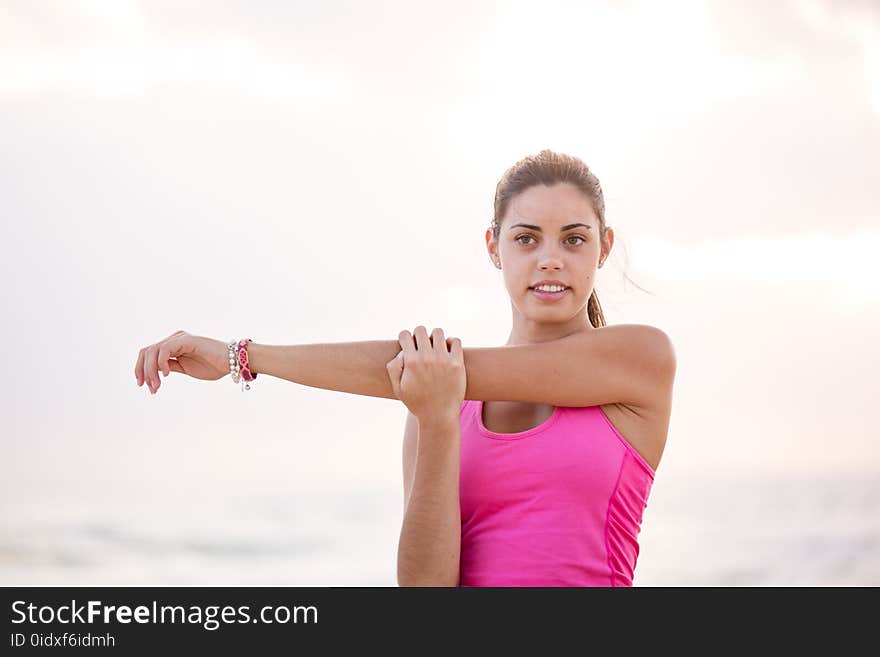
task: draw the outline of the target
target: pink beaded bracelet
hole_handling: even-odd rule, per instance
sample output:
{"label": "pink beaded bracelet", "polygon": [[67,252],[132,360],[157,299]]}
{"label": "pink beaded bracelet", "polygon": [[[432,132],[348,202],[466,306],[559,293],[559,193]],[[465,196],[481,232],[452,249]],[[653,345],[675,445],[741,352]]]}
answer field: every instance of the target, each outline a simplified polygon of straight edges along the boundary
{"label": "pink beaded bracelet", "polygon": [[250,371],[247,351],[248,343],[253,341],[249,339],[243,339],[239,341],[233,339],[226,345],[229,359],[230,376],[234,384],[242,383],[242,391],[251,389],[249,382],[253,381],[257,374]]}
{"label": "pink beaded bracelet", "polygon": [[252,373],[249,367],[248,355],[247,351],[248,345],[252,340],[248,338],[240,340],[238,344],[238,362],[240,369],[240,374],[243,380],[243,385],[243,389],[250,390],[250,382],[256,379],[258,373]]}

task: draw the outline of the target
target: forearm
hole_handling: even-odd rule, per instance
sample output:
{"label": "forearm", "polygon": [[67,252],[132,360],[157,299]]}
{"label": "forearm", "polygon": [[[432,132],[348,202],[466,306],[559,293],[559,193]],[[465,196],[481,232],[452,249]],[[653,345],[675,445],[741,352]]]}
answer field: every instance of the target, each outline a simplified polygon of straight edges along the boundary
{"label": "forearm", "polygon": [[412,491],[405,514],[398,547],[398,582],[400,586],[455,586],[459,585],[461,528],[459,490],[460,450],[460,427],[457,416],[430,424],[420,424],[417,457]]}
{"label": "forearm", "polygon": [[[565,406],[592,405],[608,401],[593,392],[597,381],[598,364],[603,363],[608,367],[608,357],[591,356],[591,348],[584,349],[584,341],[600,343],[593,335],[599,330],[537,344],[481,348],[462,348],[463,359],[467,375],[465,399],[489,401],[495,400],[524,401]],[[251,343],[248,349],[250,371],[313,387],[368,396],[396,399],[386,366],[402,350],[398,340],[373,340],[368,341],[321,343],[298,345],[268,345]],[[584,363],[596,363],[588,368]]]}
{"label": "forearm", "polygon": [[398,340],[374,340],[368,341],[307,344],[301,345],[265,345],[252,342],[248,348],[248,359],[252,372],[285,379],[292,382],[318,388],[369,396],[397,399],[393,391],[386,366],[401,350]]}
{"label": "forearm", "polygon": [[[366,341],[281,345],[268,345],[252,342],[247,350],[251,372],[280,378],[307,386],[361,395],[397,399],[385,366],[402,350],[398,340],[373,340]],[[501,366],[508,347],[494,348],[463,348],[463,356],[467,373],[467,386],[465,399],[504,400],[504,390],[511,377],[528,381],[527,367],[520,367],[510,371]],[[520,399],[511,397],[512,402]]]}

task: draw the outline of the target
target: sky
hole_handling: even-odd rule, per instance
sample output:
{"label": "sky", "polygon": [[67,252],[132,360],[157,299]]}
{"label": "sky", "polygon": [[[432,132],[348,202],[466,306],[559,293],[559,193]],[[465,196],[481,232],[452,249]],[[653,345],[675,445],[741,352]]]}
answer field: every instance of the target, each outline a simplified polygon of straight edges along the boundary
{"label": "sky", "polygon": [[598,175],[617,242],[596,286],[608,322],[654,324],[671,336],[678,364],[669,436],[657,477],[880,472],[875,416],[880,326],[880,221],[880,6],[872,2],[343,2],[227,3],[96,1],[39,4],[6,0],[0,4],[0,200],[4,323],[8,375],[0,383],[5,421],[0,490],[7,495],[81,492],[137,498],[155,489],[206,494],[232,486],[247,490],[400,485],[404,407],[399,401],[340,394],[264,377],[246,394],[225,379],[207,384],[173,374],[154,397],[134,383],[137,351],[179,329],[224,340],[245,336],[269,345],[396,338],[400,330],[436,326],[472,347],[501,346],[510,332],[510,300],[483,243],[497,181],[512,163],[546,147],[580,157]]}

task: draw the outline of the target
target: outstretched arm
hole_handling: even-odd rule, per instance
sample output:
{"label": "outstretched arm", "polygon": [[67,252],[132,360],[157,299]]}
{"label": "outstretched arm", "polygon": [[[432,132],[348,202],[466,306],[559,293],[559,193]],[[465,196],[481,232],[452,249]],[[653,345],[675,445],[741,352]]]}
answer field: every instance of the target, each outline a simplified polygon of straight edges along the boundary
{"label": "outstretched arm", "polygon": [[385,365],[402,350],[397,340],[374,340],[369,341],[322,343],[295,345],[265,345],[254,342],[248,346],[248,360],[252,372],[281,378],[307,386],[368,396],[396,399]]}
{"label": "outstretched arm", "polygon": [[[624,324],[583,331],[559,339],[537,344],[462,349],[467,377],[466,399],[519,401],[572,407],[589,406],[616,402],[641,405],[656,397],[656,386],[670,383],[675,371],[675,354],[669,338],[659,329],[647,325]],[[266,345],[252,343],[248,350],[252,371],[313,387],[362,395],[396,399],[385,367],[401,350],[398,340],[370,341],[292,345]],[[426,331],[425,327],[419,326],[415,331]]]}

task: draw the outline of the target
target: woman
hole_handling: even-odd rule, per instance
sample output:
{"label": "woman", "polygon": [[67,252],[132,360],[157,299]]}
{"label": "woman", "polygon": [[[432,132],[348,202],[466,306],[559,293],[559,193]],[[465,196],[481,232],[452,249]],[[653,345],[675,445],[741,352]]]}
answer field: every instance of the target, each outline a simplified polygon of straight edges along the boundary
{"label": "woman", "polygon": [[403,446],[404,518],[398,549],[398,583],[403,586],[631,586],[639,550],[637,539],[645,506],[664,448],[669,424],[676,359],[669,337],[656,327],[634,324],[607,326],[594,287],[595,274],[611,252],[615,234],[605,223],[603,194],[598,180],[580,159],[546,150],[515,163],[497,184],[492,225],[485,233],[487,249],[493,264],[502,271],[512,306],[512,330],[503,347],[462,349],[459,338],[446,338],[442,329],[402,331],[395,340],[279,346],[250,343],[238,359],[230,359],[225,342],[178,332],[140,351],[135,372],[138,385],[147,382],[152,394],[160,387],[159,373],[178,372],[209,381],[224,377],[238,361],[250,371],[324,389],[401,400],[408,408]]}

